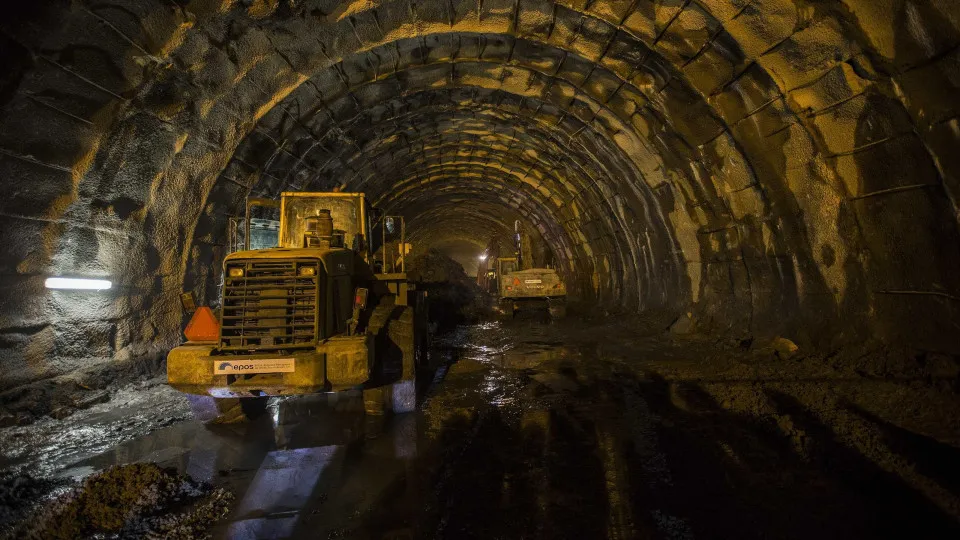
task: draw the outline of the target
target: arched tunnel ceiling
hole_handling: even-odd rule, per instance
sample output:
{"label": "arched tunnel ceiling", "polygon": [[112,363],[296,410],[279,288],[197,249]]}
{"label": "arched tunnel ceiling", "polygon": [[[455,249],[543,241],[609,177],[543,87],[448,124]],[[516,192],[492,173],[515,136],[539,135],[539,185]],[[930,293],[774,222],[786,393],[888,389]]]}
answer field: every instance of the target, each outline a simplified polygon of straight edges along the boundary
{"label": "arched tunnel ceiling", "polygon": [[[180,322],[177,294],[185,287],[213,296],[228,217],[240,214],[245,197],[291,190],[363,190],[385,210],[405,216],[417,242],[471,241],[482,246],[520,220],[551,252],[581,301],[632,310],[688,311],[703,330],[780,334],[821,346],[871,339],[953,350],[960,296],[957,162],[960,8],[953,0],[845,0],[834,2],[799,0],[489,0],[462,2],[249,0],[245,1],[83,0],[34,7],[0,27],[9,71],[0,88],[0,179],[7,191],[0,210],[6,247],[4,321],[23,381],[70,369],[84,358],[131,358],[161,350],[176,340]],[[111,275],[120,293],[78,307],[42,290],[43,277],[55,274]],[[55,366],[29,360],[47,354],[65,359]],[[81,345],[71,345],[78,333],[91,336]]]}

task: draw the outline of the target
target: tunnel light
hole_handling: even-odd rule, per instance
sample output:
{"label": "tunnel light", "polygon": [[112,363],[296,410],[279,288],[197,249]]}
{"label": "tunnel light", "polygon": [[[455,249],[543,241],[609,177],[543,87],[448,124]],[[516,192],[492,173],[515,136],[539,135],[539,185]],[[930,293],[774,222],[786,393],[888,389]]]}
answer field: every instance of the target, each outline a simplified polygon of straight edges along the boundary
{"label": "tunnel light", "polygon": [[110,289],[112,285],[111,281],[97,279],[75,278],[53,277],[46,279],[45,284],[46,288],[51,289],[91,290],[105,290]]}
{"label": "tunnel light", "polygon": [[487,257],[487,255],[486,254],[482,254],[478,257],[480,261],[485,261]]}

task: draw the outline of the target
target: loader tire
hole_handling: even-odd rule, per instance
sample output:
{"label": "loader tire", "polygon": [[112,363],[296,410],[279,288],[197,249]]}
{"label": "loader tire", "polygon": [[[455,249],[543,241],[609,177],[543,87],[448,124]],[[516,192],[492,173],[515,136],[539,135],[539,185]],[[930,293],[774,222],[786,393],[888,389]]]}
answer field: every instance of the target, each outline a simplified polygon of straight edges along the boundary
{"label": "loader tire", "polygon": [[382,305],[375,308],[369,329],[375,336],[375,349],[377,357],[374,380],[380,384],[364,390],[364,401],[367,414],[399,414],[416,410],[416,328],[413,309],[409,306]]}
{"label": "loader tire", "polygon": [[417,352],[416,328],[413,309],[409,306],[400,306],[389,304],[376,307],[370,318],[368,330],[375,338],[375,353],[377,357],[375,372],[379,375],[394,379],[399,378],[407,380],[414,380],[416,372]]}
{"label": "loader tire", "polygon": [[402,355],[401,363],[402,367],[401,380],[414,380],[416,373],[416,344],[415,325],[413,309],[405,305],[396,318],[390,321],[387,330],[390,342],[399,350]]}

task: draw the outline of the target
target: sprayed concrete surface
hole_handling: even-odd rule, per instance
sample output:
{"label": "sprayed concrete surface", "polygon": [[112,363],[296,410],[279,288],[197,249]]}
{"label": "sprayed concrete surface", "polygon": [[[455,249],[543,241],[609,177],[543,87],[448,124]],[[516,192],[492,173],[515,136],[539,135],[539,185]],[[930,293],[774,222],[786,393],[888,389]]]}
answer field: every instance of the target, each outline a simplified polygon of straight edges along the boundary
{"label": "sprayed concrete surface", "polygon": [[186,399],[163,386],[149,383],[123,390],[111,401],[60,420],[4,429],[0,441],[7,476],[33,474],[37,489],[19,493],[34,502],[61,495],[70,481],[121,464],[150,461],[235,496],[226,517],[207,524],[206,534],[219,538],[878,538],[956,538],[960,533],[960,479],[954,466],[960,453],[960,411],[955,375],[917,375],[891,365],[869,371],[862,361],[805,357],[801,351],[783,352],[757,344],[727,346],[690,337],[665,337],[663,328],[634,321],[548,321],[525,315],[518,320],[463,326],[435,341],[430,354],[441,366],[419,377],[421,407],[416,413],[391,417],[365,416],[359,395],[317,396],[273,402],[263,416],[247,423],[205,426],[186,418]]}
{"label": "sprayed concrete surface", "polygon": [[[244,215],[246,197],[274,197],[282,191],[361,191],[387,215],[403,216],[413,249],[470,244],[476,257],[494,236],[509,243],[517,221],[560,272],[572,297],[633,312],[689,311],[700,330],[730,332],[737,336],[786,334],[806,349],[867,341],[960,353],[960,152],[960,3],[955,0],[243,0],[54,0],[6,3],[0,27],[0,187],[0,393],[101,365],[155,360],[181,340],[180,293],[193,290],[204,305],[216,300],[231,218]],[[113,280],[112,291],[94,295],[44,289],[46,276],[95,276]]]}

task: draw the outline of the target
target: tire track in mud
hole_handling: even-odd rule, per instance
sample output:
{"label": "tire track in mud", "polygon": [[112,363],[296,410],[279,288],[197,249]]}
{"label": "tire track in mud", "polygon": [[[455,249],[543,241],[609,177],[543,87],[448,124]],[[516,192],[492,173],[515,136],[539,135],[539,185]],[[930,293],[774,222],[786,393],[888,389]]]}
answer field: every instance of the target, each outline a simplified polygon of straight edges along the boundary
{"label": "tire track in mud", "polygon": [[[657,502],[657,489],[671,484],[671,475],[656,439],[657,418],[634,387],[613,382],[618,377],[602,364],[596,363],[589,369],[583,369],[584,353],[536,342],[532,355],[549,359],[539,364],[515,350],[512,359],[523,368],[510,370],[490,359],[471,377],[458,377],[455,365],[434,400],[442,402],[444,393],[465,397],[464,386],[472,384],[483,398],[475,403],[468,429],[461,424],[457,450],[447,452],[437,473],[434,493],[441,511],[434,537],[475,536],[503,533],[508,537],[570,538],[577,537],[636,538],[640,537],[693,538],[686,521]],[[496,490],[498,499],[511,502],[517,492],[534,493],[525,504],[529,514],[517,516],[510,531],[496,531],[470,522],[483,516],[462,512],[462,506],[477,506],[467,493],[474,489]],[[476,483],[468,469],[499,478],[499,485]],[[637,478],[643,479],[642,503],[637,502]]]}
{"label": "tire track in mud", "polygon": [[[495,391],[513,385],[521,389],[505,401],[494,402],[489,395],[475,403],[478,421],[496,423],[472,431],[470,444],[477,454],[498,453],[496,468],[523,467],[531,471],[529,484],[536,493],[536,514],[524,516],[528,523],[511,531],[495,531],[500,537],[715,538],[817,538],[884,537],[893,530],[906,535],[911,529],[897,523],[897,507],[927,524],[918,528],[934,535],[957,527],[935,507],[952,502],[953,475],[947,471],[928,471],[943,477],[942,486],[906,481],[919,475],[908,466],[905,484],[888,473],[890,458],[878,461],[876,456],[914,455],[922,449],[955,455],[945,447],[914,436],[910,445],[889,443],[874,449],[873,440],[893,435],[861,417],[858,426],[849,421],[857,413],[836,406],[829,414],[847,419],[835,426],[788,394],[778,394],[776,381],[753,380],[743,391],[756,393],[766,405],[758,410],[733,410],[725,403],[734,394],[717,396],[709,382],[662,376],[647,362],[600,354],[597,343],[558,336],[556,330],[520,327],[495,329],[492,336],[467,335],[477,369],[493,374]],[[489,379],[460,380],[453,368],[442,390],[468,395],[472,383],[476,392],[490,394]],[[487,468],[482,458],[471,454],[452,466],[450,485],[459,485],[463,468]],[[669,353],[671,348],[651,339],[642,356],[657,359],[659,346]],[[838,438],[862,437],[868,435],[866,454]],[[947,502],[930,505],[912,491],[919,487]],[[507,456],[518,444],[504,442],[518,437],[527,447],[523,459]],[[468,530],[472,516],[460,515],[459,523]],[[802,395],[818,385],[813,381],[798,391]],[[486,489],[502,494],[502,486],[487,485]],[[876,488],[863,493],[859,485],[872,485]]]}

